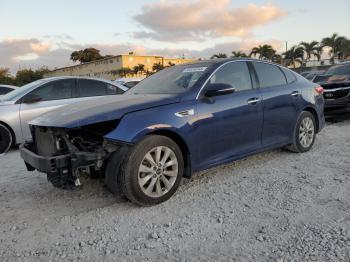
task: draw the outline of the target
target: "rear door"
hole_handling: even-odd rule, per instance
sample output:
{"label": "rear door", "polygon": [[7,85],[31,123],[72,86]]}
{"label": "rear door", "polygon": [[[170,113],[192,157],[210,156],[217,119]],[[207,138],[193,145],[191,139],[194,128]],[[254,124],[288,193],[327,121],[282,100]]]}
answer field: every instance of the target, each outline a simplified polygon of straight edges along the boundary
{"label": "rear door", "polygon": [[76,79],[65,79],[63,80],[58,80],[47,83],[39,87],[32,91],[28,94],[34,94],[40,97],[42,99],[38,102],[32,103],[21,103],[20,110],[20,118],[22,131],[22,135],[25,140],[31,140],[31,136],[28,124],[30,121],[45,113],[58,108],[62,106],[70,104],[74,102],[74,94],[76,91]]}
{"label": "rear door", "polygon": [[297,86],[292,83],[296,80],[293,76],[283,72],[281,68],[275,65],[262,62],[252,62],[258,79],[258,85],[259,85],[263,100],[263,104],[264,122],[262,136],[262,143],[263,147],[267,147],[290,142],[294,129],[299,110],[298,106],[301,98],[301,93]]}
{"label": "rear door", "polygon": [[219,68],[210,79],[208,83],[220,83],[229,84],[236,89],[234,93],[215,97],[209,99],[205,97],[205,87],[197,104],[198,120],[195,136],[198,142],[196,157],[197,168],[200,169],[237,156],[257,150],[261,145],[262,119],[262,115],[261,96],[258,88],[254,88],[256,84],[252,80],[247,62],[237,61],[228,63]]}

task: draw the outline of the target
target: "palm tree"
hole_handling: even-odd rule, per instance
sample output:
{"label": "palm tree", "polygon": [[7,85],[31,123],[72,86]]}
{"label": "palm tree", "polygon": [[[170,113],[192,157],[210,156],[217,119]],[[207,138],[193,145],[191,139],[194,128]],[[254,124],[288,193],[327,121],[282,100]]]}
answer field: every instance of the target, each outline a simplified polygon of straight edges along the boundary
{"label": "palm tree", "polygon": [[112,70],[109,72],[113,75],[119,75],[121,77],[125,77],[129,75],[132,75],[133,74],[133,70],[127,67],[123,67],[117,70]]}
{"label": "palm tree", "polygon": [[264,45],[259,45],[258,47],[254,47],[251,52],[250,55],[251,57],[252,55],[257,56],[258,54],[258,58],[261,59],[265,59],[272,60],[273,56],[276,54],[276,50],[270,45],[266,45],[266,44]]}
{"label": "palm tree", "polygon": [[333,64],[334,62],[334,60],[337,55],[339,56],[339,51],[340,53],[341,46],[346,39],[345,37],[340,36],[336,33],[334,33],[331,37],[327,37],[322,39],[322,43],[321,41],[323,47],[327,47],[326,46],[331,48],[329,52],[329,55],[331,56],[331,60]]}
{"label": "palm tree", "polygon": [[289,49],[289,50],[284,53],[283,53],[285,61],[287,66],[292,65],[293,65],[294,68],[296,68],[296,62],[302,63],[304,55],[304,50],[302,47],[298,46],[294,46]]}
{"label": "palm tree", "polygon": [[280,64],[282,64],[282,60],[283,60],[282,56],[279,54],[275,54],[272,56],[272,60],[271,58],[272,62],[274,62]]}
{"label": "palm tree", "polygon": [[239,57],[247,57],[249,56],[245,53],[240,51],[235,52],[237,51],[233,51],[232,54],[231,58],[232,56],[232,58]]}
{"label": "palm tree", "polygon": [[223,53],[220,53],[212,55],[211,59],[222,58],[227,58],[227,55]]}
{"label": "palm tree", "polygon": [[300,45],[300,46],[303,50],[306,55],[306,61],[310,60],[312,56],[315,56],[317,59],[318,60],[320,59],[321,55],[322,48],[319,46],[319,42],[315,41],[313,41],[309,43],[305,42],[301,42]]}
{"label": "palm tree", "polygon": [[152,69],[154,72],[157,72],[165,68],[164,67],[160,62],[158,63],[153,64]]}
{"label": "palm tree", "polygon": [[339,57],[343,59],[347,59],[350,58],[350,40],[346,39],[341,43],[339,50]]}
{"label": "palm tree", "polygon": [[138,75],[140,72],[141,74],[145,72],[145,65],[141,64],[139,64],[135,66],[134,65],[133,70],[134,74]]}

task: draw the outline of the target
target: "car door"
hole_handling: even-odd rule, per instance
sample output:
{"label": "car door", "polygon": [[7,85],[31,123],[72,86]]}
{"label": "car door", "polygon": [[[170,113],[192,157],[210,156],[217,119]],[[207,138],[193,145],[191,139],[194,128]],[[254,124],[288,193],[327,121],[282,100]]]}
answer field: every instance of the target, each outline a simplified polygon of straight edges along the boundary
{"label": "car door", "polygon": [[263,101],[264,123],[262,135],[262,146],[267,147],[290,142],[291,136],[293,133],[295,123],[298,116],[298,105],[301,98],[301,94],[296,85],[292,83],[288,84],[286,76],[280,67],[272,64],[261,62],[253,62],[254,68],[256,72]]}
{"label": "car door", "polygon": [[227,63],[217,70],[211,77],[206,85],[207,86],[214,83],[228,84],[235,88],[235,93],[207,98],[205,95],[206,86],[203,90],[198,101],[197,106],[198,119],[196,136],[199,141],[196,154],[196,161],[199,169],[206,167],[231,158],[257,150],[260,146],[261,142],[262,118],[261,96],[258,89],[255,88],[255,84],[251,77],[247,62],[241,61]]}
{"label": "car door", "polygon": [[[30,121],[45,113],[58,108],[65,105],[75,102],[74,98],[74,94],[76,91],[76,79],[64,79],[62,80],[57,80],[46,83],[32,91],[28,94],[22,98],[22,101],[20,107],[20,119],[21,123],[22,135],[24,140],[31,140],[31,135],[28,124]],[[38,102],[24,102],[28,96],[38,96]]]}

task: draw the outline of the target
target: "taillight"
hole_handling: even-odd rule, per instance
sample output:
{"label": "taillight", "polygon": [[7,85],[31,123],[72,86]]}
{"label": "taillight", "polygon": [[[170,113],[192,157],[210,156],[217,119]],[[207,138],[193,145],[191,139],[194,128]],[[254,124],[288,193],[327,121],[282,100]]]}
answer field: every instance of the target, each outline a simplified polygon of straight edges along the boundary
{"label": "taillight", "polygon": [[315,88],[316,93],[322,95],[324,92],[324,88],[321,86],[319,86]]}

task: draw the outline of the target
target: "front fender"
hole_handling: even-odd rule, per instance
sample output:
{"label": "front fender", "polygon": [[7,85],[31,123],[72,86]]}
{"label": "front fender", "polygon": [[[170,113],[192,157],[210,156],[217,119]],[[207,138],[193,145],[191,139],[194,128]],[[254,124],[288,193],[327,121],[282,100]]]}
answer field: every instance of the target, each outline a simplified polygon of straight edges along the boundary
{"label": "front fender", "polygon": [[195,103],[191,101],[188,102],[184,102],[138,111],[127,114],[121,119],[116,129],[103,137],[108,140],[114,140],[132,144],[136,143],[146,135],[155,131],[164,130],[173,132],[180,136],[187,144],[189,135],[192,129],[192,124],[195,120],[196,114],[184,117],[179,117],[174,114],[178,112],[193,109],[195,113]]}

